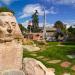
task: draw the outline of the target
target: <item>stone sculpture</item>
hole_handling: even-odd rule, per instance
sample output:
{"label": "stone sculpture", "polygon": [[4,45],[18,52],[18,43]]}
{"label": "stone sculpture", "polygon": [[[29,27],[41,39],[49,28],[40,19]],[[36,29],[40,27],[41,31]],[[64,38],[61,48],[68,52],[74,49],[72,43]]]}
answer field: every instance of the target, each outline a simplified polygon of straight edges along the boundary
{"label": "stone sculpture", "polygon": [[21,46],[22,37],[23,37],[20,30],[17,22],[15,18],[12,13],[8,12],[4,12],[0,13],[0,71],[2,71],[10,69],[21,69],[22,65],[22,44]]}

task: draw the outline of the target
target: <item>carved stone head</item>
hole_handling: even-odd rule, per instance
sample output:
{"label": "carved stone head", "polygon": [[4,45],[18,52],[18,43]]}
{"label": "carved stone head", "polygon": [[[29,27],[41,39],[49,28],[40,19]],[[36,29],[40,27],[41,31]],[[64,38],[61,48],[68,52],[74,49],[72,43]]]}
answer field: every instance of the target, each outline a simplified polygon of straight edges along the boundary
{"label": "carved stone head", "polygon": [[0,41],[10,41],[14,39],[17,39],[22,38],[22,35],[17,22],[14,16],[13,15],[9,15],[9,12],[4,12],[6,13],[0,13]]}

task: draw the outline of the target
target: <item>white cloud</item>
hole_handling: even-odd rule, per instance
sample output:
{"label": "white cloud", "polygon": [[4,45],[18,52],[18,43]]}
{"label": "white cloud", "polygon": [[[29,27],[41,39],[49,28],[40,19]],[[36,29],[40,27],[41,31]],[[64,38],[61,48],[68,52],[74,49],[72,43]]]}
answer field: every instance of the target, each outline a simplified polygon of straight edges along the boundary
{"label": "white cloud", "polygon": [[[28,4],[30,5],[26,5],[23,9],[22,14],[20,17],[21,18],[27,17],[32,15],[35,11],[36,9],[38,11],[39,15],[43,16],[42,15],[44,14],[43,7],[39,4]],[[48,10],[45,10],[46,14],[50,14],[48,13],[52,14],[56,14],[56,11],[54,11],[54,7],[52,7]]]}
{"label": "white cloud", "polygon": [[26,28],[27,28],[29,20],[26,20],[26,21],[21,24]]}
{"label": "white cloud", "polygon": [[[29,20],[26,20],[26,21],[21,24],[26,28],[27,28]],[[46,27],[51,27],[55,24],[46,23]],[[44,23],[42,22],[40,22],[39,25],[39,27],[43,27]]]}
{"label": "white cloud", "polygon": [[7,5],[9,5],[13,2],[14,2],[19,0],[2,0],[3,3]]}
{"label": "white cloud", "polygon": [[57,14],[58,13],[53,6],[49,9],[50,12],[48,13],[53,14]]}
{"label": "white cloud", "polygon": [[[47,22],[45,26],[46,27],[51,27],[55,24],[51,24]],[[44,23],[39,23],[39,27],[43,27]]]}
{"label": "white cloud", "polygon": [[60,4],[75,4],[75,0],[46,0],[49,2]]}

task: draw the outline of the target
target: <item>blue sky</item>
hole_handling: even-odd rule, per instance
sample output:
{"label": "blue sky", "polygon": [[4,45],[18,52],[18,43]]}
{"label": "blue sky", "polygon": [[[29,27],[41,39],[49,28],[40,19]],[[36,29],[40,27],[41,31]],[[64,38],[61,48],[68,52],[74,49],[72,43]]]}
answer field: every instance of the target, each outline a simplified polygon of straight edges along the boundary
{"label": "blue sky", "polygon": [[41,27],[43,24],[43,15],[44,11],[43,13],[43,7],[45,7],[46,13],[46,21],[47,25],[51,25],[50,26],[56,22],[58,20],[60,20],[66,24],[71,24],[69,25],[75,24],[75,0],[0,0],[0,7],[3,6],[7,6],[7,7],[15,12],[15,16],[16,16],[18,22],[23,24],[25,27],[30,19],[31,21],[31,18],[32,14],[36,11],[34,10],[38,10],[39,14],[39,20]]}

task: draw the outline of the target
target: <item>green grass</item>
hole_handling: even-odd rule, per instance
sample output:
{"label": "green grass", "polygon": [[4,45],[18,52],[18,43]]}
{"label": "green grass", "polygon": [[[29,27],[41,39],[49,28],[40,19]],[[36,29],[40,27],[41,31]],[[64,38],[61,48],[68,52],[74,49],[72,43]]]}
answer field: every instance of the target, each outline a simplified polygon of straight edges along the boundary
{"label": "green grass", "polygon": [[[58,42],[49,42],[47,45],[42,45],[40,46],[42,50],[41,50],[37,52],[32,52],[24,51],[23,56],[24,57],[31,57],[39,60],[47,67],[51,67],[55,68],[56,71],[55,72],[56,75],[62,75],[62,73],[67,72],[68,72],[72,75],[75,75],[75,71],[73,71],[69,68],[71,67],[66,68],[62,68],[59,64],[49,64],[46,60],[42,60],[40,57],[40,59],[36,58],[40,56],[44,56],[44,57],[49,59],[50,60],[54,60],[52,59],[56,60],[57,58],[57,60],[68,61],[72,63],[73,64],[75,64],[75,59],[71,59],[66,56],[67,55],[69,51],[73,51],[74,53],[75,49],[75,45],[69,45],[71,44],[62,46],[57,46],[57,45],[62,43]],[[30,54],[37,54],[37,56],[33,56]],[[44,48],[42,47],[44,46]]]}

